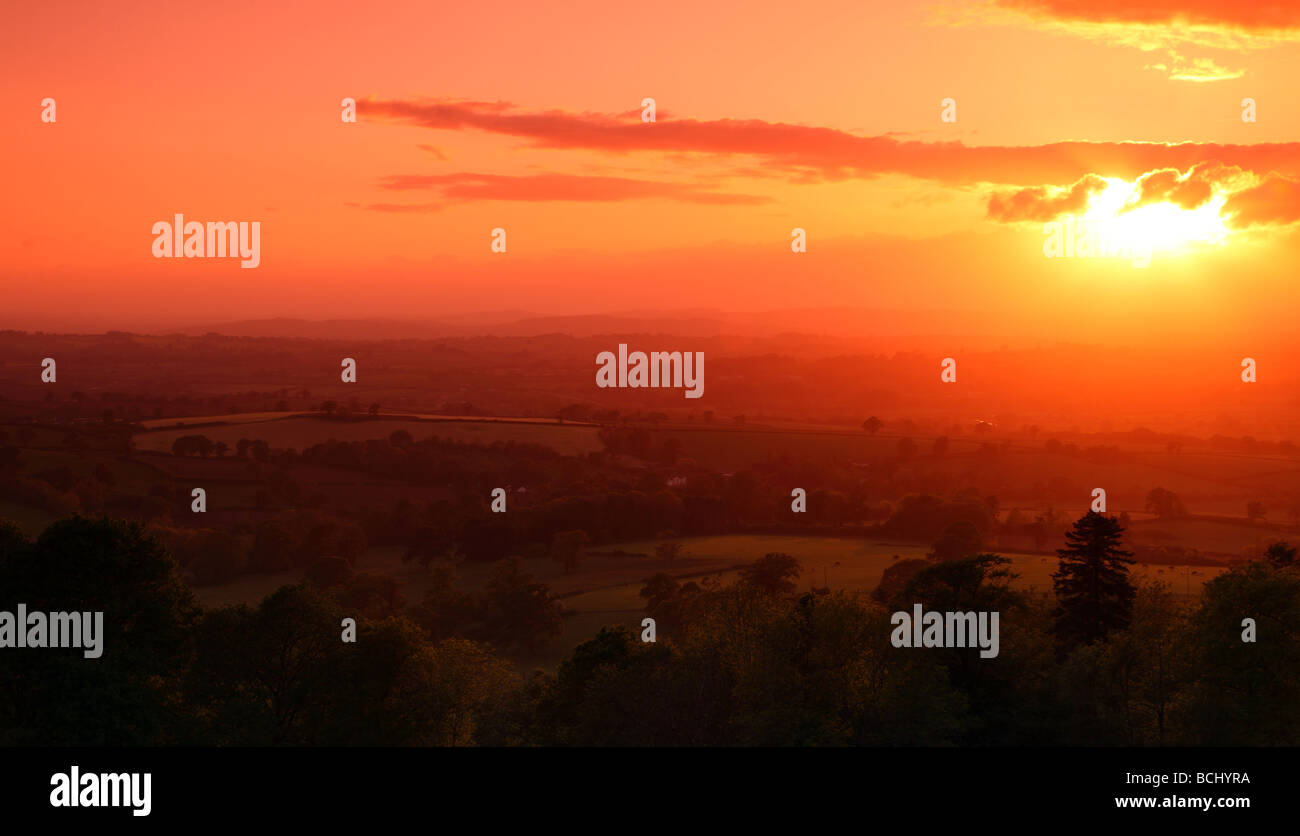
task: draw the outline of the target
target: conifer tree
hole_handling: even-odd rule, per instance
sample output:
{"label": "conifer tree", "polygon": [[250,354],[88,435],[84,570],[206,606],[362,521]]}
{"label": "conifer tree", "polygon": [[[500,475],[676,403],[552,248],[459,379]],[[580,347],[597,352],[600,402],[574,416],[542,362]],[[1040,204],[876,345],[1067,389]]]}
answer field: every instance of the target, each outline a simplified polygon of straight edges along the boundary
{"label": "conifer tree", "polygon": [[1091,511],[1078,520],[1066,534],[1066,547],[1057,550],[1060,562],[1053,579],[1058,605],[1053,613],[1054,631],[1063,651],[1101,639],[1112,631],[1126,628],[1130,623],[1135,590],[1129,576],[1128,564],[1133,564],[1132,554],[1121,549],[1122,528],[1116,519]]}

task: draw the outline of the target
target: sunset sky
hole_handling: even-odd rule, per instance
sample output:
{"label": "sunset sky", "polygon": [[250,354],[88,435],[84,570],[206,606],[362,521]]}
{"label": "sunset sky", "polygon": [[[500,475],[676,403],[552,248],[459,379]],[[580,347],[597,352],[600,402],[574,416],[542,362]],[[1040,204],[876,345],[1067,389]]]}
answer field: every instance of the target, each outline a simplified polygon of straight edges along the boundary
{"label": "sunset sky", "polygon": [[[276,317],[433,319],[488,309],[571,314],[709,308],[737,311],[853,306],[892,312],[920,332],[996,330],[1031,339],[1115,340],[1131,333],[1291,339],[1300,291],[1300,4],[1153,0],[872,3],[694,3],[415,3],[48,3],[11,5],[0,32],[5,194],[0,250],[6,299],[0,328],[136,328]],[[237,260],[154,259],[151,226],[178,213],[193,221],[261,221],[261,267],[241,270]],[[1155,247],[1148,269],[1121,259],[1046,259],[1044,223],[1070,212],[1127,223]],[[508,253],[490,252],[492,228],[507,229]],[[808,252],[791,253],[791,228],[807,229]],[[340,121],[342,98],[358,100],[357,123]],[[40,121],[43,98],[57,100],[57,123]],[[657,122],[641,122],[641,99],[656,99]],[[956,100],[956,123],[941,122],[941,100]],[[1256,100],[1256,122],[1241,119],[1246,97]]]}

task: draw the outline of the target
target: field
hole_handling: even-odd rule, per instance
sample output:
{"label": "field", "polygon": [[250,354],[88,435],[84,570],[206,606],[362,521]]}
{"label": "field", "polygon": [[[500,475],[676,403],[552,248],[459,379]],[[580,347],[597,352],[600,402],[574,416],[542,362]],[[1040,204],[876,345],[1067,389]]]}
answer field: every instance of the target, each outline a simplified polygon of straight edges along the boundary
{"label": "field", "polygon": [[153,419],[136,422],[141,426],[151,431],[207,424],[244,424],[266,422],[301,415],[301,412],[258,412],[203,416],[189,416],[182,418]]}
{"label": "field", "polygon": [[1263,524],[1251,524],[1243,518],[1215,519],[1187,518],[1171,520],[1150,519],[1134,521],[1126,535],[1129,544],[1148,546],[1177,545],[1195,548],[1206,554],[1240,557],[1245,548],[1254,548],[1261,550],[1279,539],[1296,540],[1295,533],[1285,533],[1280,527]]}
{"label": "field", "polygon": [[[1272,496],[1267,518],[1276,524],[1300,516],[1300,494],[1292,488],[1300,474],[1300,458],[1283,454],[1251,455],[1212,450],[1206,445],[1190,445],[1186,452],[1171,453],[1137,441],[1123,441],[1112,460],[1091,460],[1085,456],[1046,451],[1043,442],[992,440],[996,451],[986,456],[977,453],[985,440],[969,436],[950,438],[948,452],[934,455],[932,434],[909,435],[918,452],[897,465],[920,490],[942,491],[953,485],[978,485],[983,492],[997,496],[1004,508],[1042,509],[1048,505],[1085,510],[1094,487],[1105,487],[1111,512],[1142,513],[1147,491],[1159,485],[1176,491],[1193,514],[1211,514],[1244,518],[1246,502]],[[430,415],[341,420],[305,413],[249,413],[185,419],[144,422],[151,428],[134,436],[137,450],[169,452],[176,437],[197,433],[232,447],[242,438],[265,440],[274,449],[301,449],[327,440],[354,441],[381,438],[401,429],[418,439],[436,436],[461,441],[511,441],[541,444],[571,456],[603,450],[596,426],[525,418],[465,418]],[[897,447],[904,436],[885,432],[873,437],[861,432],[813,427],[704,426],[673,423],[651,430],[655,438],[679,440],[682,455],[708,470],[731,473],[761,462],[781,459],[850,467],[897,456]],[[1184,545],[1235,554],[1252,540],[1229,537],[1226,547],[1184,540]],[[1078,437],[1079,447],[1110,444],[1105,437]]]}
{"label": "field", "polygon": [[266,441],[273,449],[301,449],[333,439],[339,441],[362,441],[387,437],[398,430],[404,430],[417,440],[433,436],[461,441],[488,443],[506,441],[542,444],[568,455],[582,455],[602,449],[595,427],[589,425],[563,424],[522,420],[441,418],[415,419],[393,419],[381,418],[352,421],[331,420],[315,416],[291,415],[289,417],[206,426],[174,428],[175,421],[167,422],[171,429],[155,429],[135,434],[134,440],[138,450],[169,452],[175,439],[184,435],[201,434],[212,440],[225,442],[232,450],[241,438]]}

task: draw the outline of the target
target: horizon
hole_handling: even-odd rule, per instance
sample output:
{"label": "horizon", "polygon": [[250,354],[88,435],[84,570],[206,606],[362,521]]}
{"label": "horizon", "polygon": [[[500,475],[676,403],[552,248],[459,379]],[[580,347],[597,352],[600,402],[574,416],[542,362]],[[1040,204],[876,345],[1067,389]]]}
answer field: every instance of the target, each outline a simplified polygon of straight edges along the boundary
{"label": "horizon", "polygon": [[[919,3],[750,0],[499,2],[236,0],[218,4],[11,2],[0,30],[0,146],[7,153],[0,230],[0,745],[24,753],[0,767],[6,809],[120,808],[107,816],[255,821],[418,814],[479,747],[520,811],[534,815],[575,794],[557,750],[602,747],[602,770],[585,795],[640,805],[660,787],[772,784],[790,747],[876,749],[840,789],[824,770],[794,770],[796,799],[873,788],[901,810],[998,811],[1013,827],[1134,807],[1267,809],[1288,798],[1300,728],[1300,266],[1300,4],[1215,0],[923,0]],[[765,749],[719,770],[711,756],[655,762],[649,748]]]}

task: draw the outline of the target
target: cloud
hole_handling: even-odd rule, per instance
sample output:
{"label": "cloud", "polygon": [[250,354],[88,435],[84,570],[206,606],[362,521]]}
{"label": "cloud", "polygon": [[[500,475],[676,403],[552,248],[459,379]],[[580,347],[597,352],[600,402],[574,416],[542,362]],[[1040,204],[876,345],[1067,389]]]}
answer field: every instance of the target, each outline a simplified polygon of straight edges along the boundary
{"label": "cloud", "polygon": [[1222,60],[1203,55],[1187,56],[1181,53],[1189,47],[1227,52],[1236,64],[1250,52],[1295,44],[1300,38],[1300,5],[1290,2],[1257,2],[1234,0],[995,0],[971,7],[970,14],[950,16],[955,25],[1012,25],[1065,34],[1147,52],[1163,50],[1169,54],[1167,60],[1145,66],[1165,73],[1171,81],[1209,82],[1240,78],[1247,70],[1223,65]]}
{"label": "cloud", "polygon": [[1195,209],[1210,200],[1218,184],[1228,185],[1240,179],[1244,174],[1240,168],[1224,166],[1216,160],[1193,166],[1185,175],[1177,169],[1160,169],[1143,175],[1135,182],[1136,196],[1125,206],[1123,211],[1129,211],[1152,203],[1167,202],[1185,209]]}
{"label": "cloud", "polygon": [[1022,189],[1017,191],[991,195],[988,205],[988,218],[1002,222],[1027,221],[1048,221],[1064,214],[1078,214],[1086,210],[1092,195],[1105,190],[1108,186],[1107,181],[1098,175],[1089,174],[1070,186],[1063,188],[1041,186]]}
{"label": "cloud", "polygon": [[1300,221],[1300,179],[1295,179],[1271,172],[1255,186],[1238,191],[1229,197],[1223,207],[1222,212],[1229,226],[1238,228],[1262,224],[1288,224]]}
{"label": "cloud", "polygon": [[361,204],[350,202],[344,205],[356,208],[363,208],[367,210],[389,213],[428,213],[440,211],[445,208],[445,204],[437,203],[405,204],[379,203]]}
{"label": "cloud", "polygon": [[[1285,225],[1300,221],[1300,179],[1273,172],[1263,176],[1215,161],[1208,161],[1192,167],[1185,173],[1173,168],[1152,170],[1135,179],[1133,195],[1116,212],[1123,214],[1151,204],[1167,203],[1189,211],[1202,207],[1217,196],[1223,200],[1218,213],[1228,227],[1238,228],[1259,225]],[[1107,190],[1109,183],[1095,174],[1089,174],[1068,187],[1040,186],[992,194],[988,201],[988,218],[1003,223],[1051,221],[1065,215],[1085,213],[1094,195]]]}
{"label": "cloud", "polygon": [[1059,20],[1098,23],[1152,24],[1173,26],[1192,25],[1270,32],[1279,30],[1300,29],[1300,4],[1285,2],[1257,2],[1238,0],[996,0],[999,6]]}
{"label": "cloud", "polygon": [[1246,169],[1300,175],[1300,142],[1247,144],[1066,141],[1034,146],[968,146],[960,142],[903,141],[890,136],[865,137],[832,128],[740,119],[707,120],[674,119],[645,124],[625,116],[557,111],[522,111],[505,102],[367,100],[358,104],[359,116],[442,130],[476,130],[528,140],[535,148],[601,151],[613,154],[655,153],[702,154],[753,171],[755,160],[767,175],[804,183],[873,178],[889,174],[899,174],[964,186],[982,182],[1027,186],[1074,181],[1090,173],[1130,180],[1158,168],[1186,169],[1211,158]]}
{"label": "cloud", "polygon": [[615,177],[550,174],[521,176],[467,173],[433,175],[391,175],[380,179],[381,188],[398,191],[413,190],[433,190],[449,201],[466,201],[489,200],[535,202],[569,201],[578,202],[611,202],[637,199],[658,198],[698,204],[735,205],[754,205],[771,201],[765,196],[708,191],[697,185],[669,182],[658,182]]}
{"label": "cloud", "polygon": [[1235,70],[1224,67],[1207,57],[1188,58],[1171,49],[1167,51],[1169,55],[1169,63],[1161,63],[1146,65],[1148,69],[1153,69],[1166,73],[1170,80],[1203,83],[1241,78],[1246,74],[1244,69]]}

